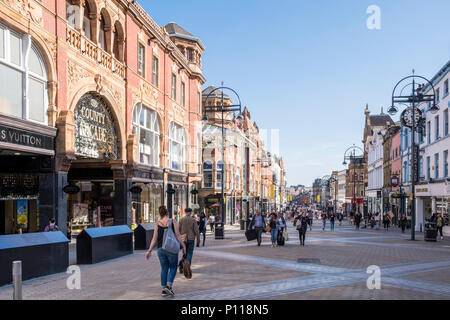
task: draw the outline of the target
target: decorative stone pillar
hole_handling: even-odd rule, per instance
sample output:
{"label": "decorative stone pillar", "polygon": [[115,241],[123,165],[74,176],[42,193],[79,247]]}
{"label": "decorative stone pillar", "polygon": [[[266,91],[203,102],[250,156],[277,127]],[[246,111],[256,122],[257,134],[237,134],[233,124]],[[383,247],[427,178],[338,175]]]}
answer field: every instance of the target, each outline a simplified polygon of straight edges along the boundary
{"label": "decorative stone pillar", "polygon": [[119,160],[110,161],[111,169],[113,171],[114,179],[114,190],[113,207],[114,225],[128,225],[130,228],[132,221],[131,209],[132,195],[130,189],[132,185],[132,180],[127,177],[125,165],[125,161]]}

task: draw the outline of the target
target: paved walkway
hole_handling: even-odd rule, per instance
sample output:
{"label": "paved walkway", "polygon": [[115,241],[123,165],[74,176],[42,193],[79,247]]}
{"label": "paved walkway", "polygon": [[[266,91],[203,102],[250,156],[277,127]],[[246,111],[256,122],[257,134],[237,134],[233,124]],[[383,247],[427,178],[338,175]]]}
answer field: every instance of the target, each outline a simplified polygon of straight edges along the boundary
{"label": "paved walkway", "polygon": [[[376,231],[371,229],[354,230],[354,227],[344,222],[342,226],[336,226],[334,231],[322,230],[320,221],[315,221],[312,232],[308,230],[305,247],[299,245],[297,232],[293,227],[289,228],[289,240],[284,247],[271,247],[269,234],[263,234],[263,246],[257,247],[255,242],[247,242],[238,225],[225,227],[225,240],[215,240],[213,234],[208,233],[206,247],[195,248],[193,263],[193,277],[190,281],[178,273],[174,285],[175,299],[197,300],[226,299],[286,299],[290,300],[319,299],[450,299],[450,241],[424,242],[422,233],[417,233],[416,240],[411,242],[409,233],[403,234],[397,229]],[[160,266],[156,253],[146,262],[143,251],[136,251],[131,255],[93,265],[81,265],[81,290],[68,290],[66,284],[69,274],[63,273],[25,281],[23,285],[23,299],[169,299],[160,297]],[[381,290],[368,290],[366,283],[368,278],[367,267],[377,265],[381,272]],[[0,299],[12,299],[12,289],[11,285],[0,287]],[[315,259],[318,263],[297,263],[298,258]],[[74,246],[71,246],[71,260],[74,261]]]}

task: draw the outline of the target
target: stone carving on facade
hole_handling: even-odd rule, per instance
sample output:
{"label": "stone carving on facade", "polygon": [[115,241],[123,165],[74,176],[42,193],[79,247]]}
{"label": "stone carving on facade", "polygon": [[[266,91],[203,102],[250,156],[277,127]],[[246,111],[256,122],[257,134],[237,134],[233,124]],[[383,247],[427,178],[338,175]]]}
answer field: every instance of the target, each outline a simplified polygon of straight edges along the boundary
{"label": "stone carving on facade", "polygon": [[45,43],[49,50],[50,50],[53,61],[56,62],[57,56],[57,45],[55,40],[54,39],[47,36],[45,36],[40,39],[43,39]]}
{"label": "stone carving on facade", "polygon": [[102,89],[103,89],[102,82],[102,76],[100,74],[96,74],[94,78],[96,85],[96,91],[100,93],[101,93]]}
{"label": "stone carving on facade", "polygon": [[43,26],[43,22],[42,9],[40,5],[36,4],[34,0],[0,0],[0,2],[4,3],[13,9],[30,19],[38,25]]}
{"label": "stone carving on facade", "polygon": [[67,72],[68,88],[73,88],[74,84],[83,79],[92,76],[92,73],[75,63],[68,60],[67,65]]}
{"label": "stone carving on facade", "polygon": [[158,91],[151,85],[145,82],[142,82],[141,85],[141,98],[142,100],[146,100],[150,102],[152,106],[157,107],[158,105]]}
{"label": "stone carving on facade", "polygon": [[172,106],[173,113],[173,117],[177,123],[184,124],[185,120],[184,122],[184,110],[182,107],[175,103],[173,103]]}

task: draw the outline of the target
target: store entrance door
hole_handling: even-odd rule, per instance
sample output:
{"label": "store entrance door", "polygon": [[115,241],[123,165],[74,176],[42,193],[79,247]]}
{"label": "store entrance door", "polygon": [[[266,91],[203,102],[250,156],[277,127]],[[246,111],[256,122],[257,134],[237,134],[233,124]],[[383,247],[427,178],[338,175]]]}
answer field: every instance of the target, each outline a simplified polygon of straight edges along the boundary
{"label": "store entrance door", "polygon": [[78,193],[67,195],[67,217],[70,226],[69,231],[70,236],[76,236],[86,228],[113,226],[114,224],[113,206],[114,192],[114,182],[112,172],[109,168],[98,168],[94,169],[88,168],[71,168],[68,175],[68,180],[69,184],[78,186],[80,190]]}

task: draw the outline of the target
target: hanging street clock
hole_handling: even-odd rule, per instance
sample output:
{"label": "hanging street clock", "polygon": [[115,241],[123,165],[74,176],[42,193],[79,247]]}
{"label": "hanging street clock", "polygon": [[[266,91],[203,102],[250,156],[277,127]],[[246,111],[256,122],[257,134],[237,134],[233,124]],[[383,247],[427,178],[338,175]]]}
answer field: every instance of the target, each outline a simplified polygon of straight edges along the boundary
{"label": "hanging street clock", "polygon": [[422,114],[421,110],[415,107],[414,110],[414,119],[413,116],[413,111],[412,107],[409,107],[402,112],[401,117],[401,121],[402,125],[411,128],[413,127],[413,123],[416,128],[419,124],[419,122],[422,118]]}

